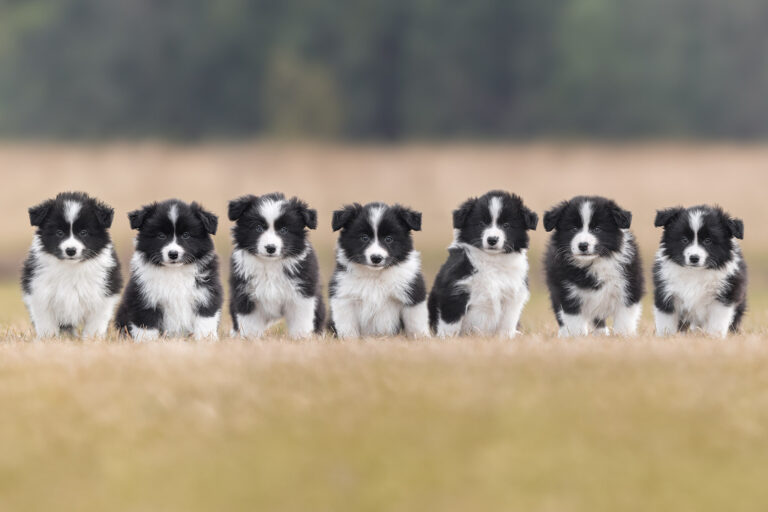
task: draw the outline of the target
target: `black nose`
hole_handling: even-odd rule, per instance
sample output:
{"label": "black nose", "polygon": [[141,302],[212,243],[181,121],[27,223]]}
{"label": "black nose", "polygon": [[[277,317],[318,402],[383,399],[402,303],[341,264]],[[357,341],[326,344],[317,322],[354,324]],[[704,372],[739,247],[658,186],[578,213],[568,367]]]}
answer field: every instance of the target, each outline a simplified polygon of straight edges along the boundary
{"label": "black nose", "polygon": [[382,262],[383,258],[382,256],[378,255],[372,255],[370,258],[371,262],[374,264],[378,264]]}
{"label": "black nose", "polygon": [[276,251],[276,246],[274,245],[269,245],[265,246],[265,249],[268,254],[274,254]]}
{"label": "black nose", "polygon": [[168,256],[170,260],[175,260],[178,258],[179,254],[177,251],[169,251]]}
{"label": "black nose", "polygon": [[690,263],[695,264],[696,264],[700,261],[700,257],[697,255],[691,255],[689,258]]}
{"label": "black nose", "polygon": [[581,242],[583,243],[579,243],[578,247],[581,252],[587,252],[589,248],[589,244],[585,242]]}
{"label": "black nose", "polygon": [[65,251],[66,255],[71,257],[75,256],[77,251],[76,250],[75,248],[69,247],[70,248],[66,248]]}
{"label": "black nose", "polygon": [[488,237],[487,240],[487,242],[489,246],[494,246],[498,243],[499,239],[498,237]]}

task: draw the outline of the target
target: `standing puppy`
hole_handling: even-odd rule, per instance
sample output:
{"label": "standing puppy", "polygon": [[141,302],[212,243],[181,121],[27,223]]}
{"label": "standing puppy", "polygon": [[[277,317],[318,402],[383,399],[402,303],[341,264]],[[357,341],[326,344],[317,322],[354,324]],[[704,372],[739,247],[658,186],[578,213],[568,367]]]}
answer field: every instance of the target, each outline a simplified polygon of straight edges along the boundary
{"label": "standing puppy", "polygon": [[340,338],[395,335],[402,332],[411,337],[429,337],[429,330],[425,283],[421,270],[420,254],[413,249],[411,231],[421,230],[421,213],[397,205],[391,206],[381,203],[371,203],[365,206],[355,203],[333,213],[332,227],[334,231],[341,230],[336,249],[336,267],[329,287],[331,319],[329,327]]}
{"label": "standing puppy", "polygon": [[231,261],[230,286],[230,310],[235,331],[247,338],[258,337],[277,320],[285,316],[289,337],[303,338],[322,331],[325,314],[316,255],[307,237],[307,229],[317,229],[317,212],[295,197],[287,200],[283,194],[275,193],[259,197],[249,195],[229,202],[229,219],[236,222],[232,230],[234,245]]}
{"label": "standing puppy", "polygon": [[429,313],[431,330],[441,337],[461,335],[498,335],[511,338],[516,335],[522,309],[529,299],[527,250],[529,246],[528,231],[537,228],[538,216],[526,207],[520,197],[501,191],[492,191],[479,198],[469,199],[453,213],[454,240],[449,249],[449,257],[438,273],[429,298]]}
{"label": "standing puppy", "polygon": [[131,261],[131,275],[117,314],[116,323],[118,329],[129,334],[137,341],[152,340],[164,335],[173,337],[193,335],[197,339],[217,339],[222,303],[222,288],[219,276],[219,266],[211,235],[215,234],[217,227],[217,217],[196,203],[189,204],[173,199],[158,203],[154,203],[129,213],[130,227],[139,231],[135,240],[135,251]]}
{"label": "standing puppy", "polygon": [[86,338],[105,336],[123,284],[120,267],[109,233],[114,213],[112,208],[83,193],[60,193],[54,198],[29,209],[30,222],[37,230],[22,271],[22,289],[24,302],[29,312],[38,337],[58,336],[61,331],[72,331],[82,325],[82,336]]}
{"label": "standing puppy", "polygon": [[614,201],[599,197],[579,197],[560,203],[544,215],[544,226],[547,232],[554,230],[545,258],[546,276],[552,304],[560,329],[559,336],[585,336],[595,328],[607,333],[606,321],[612,316],[614,333],[624,336],[636,335],[641,311],[640,301],[644,293],[644,285],[641,262],[634,236],[629,230],[632,217],[631,213],[619,207]]}
{"label": "standing puppy", "polygon": [[711,336],[725,337],[729,330],[737,332],[746,308],[747,270],[737,239],[743,239],[744,227],[742,220],[733,218],[718,207],[699,206],[688,209],[676,208],[658,211],[654,225],[664,228],[660,246],[654,263],[655,305],[656,334],[664,336],[692,328],[700,328]]}

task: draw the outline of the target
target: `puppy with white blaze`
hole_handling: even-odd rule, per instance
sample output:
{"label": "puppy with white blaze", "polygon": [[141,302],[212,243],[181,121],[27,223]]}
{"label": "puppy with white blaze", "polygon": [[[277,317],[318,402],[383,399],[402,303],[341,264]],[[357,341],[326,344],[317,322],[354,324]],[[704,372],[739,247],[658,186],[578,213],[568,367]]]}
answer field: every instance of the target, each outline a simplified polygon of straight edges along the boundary
{"label": "puppy with white blaze", "polygon": [[737,332],[746,309],[747,269],[738,241],[744,237],[744,221],[732,217],[718,207],[698,206],[686,209],[680,207],[657,211],[655,227],[663,227],[663,233],[653,270],[656,333],[661,336],[682,332],[690,328],[699,329],[714,337],[726,337],[729,331]]}
{"label": "puppy with white blaze", "polygon": [[479,198],[469,199],[453,212],[454,239],[449,249],[448,259],[440,269],[429,297],[428,304],[431,330],[440,337],[464,335],[499,336],[509,338],[515,337],[523,308],[530,298],[528,283],[528,264],[529,230],[535,230],[538,223],[537,215],[526,207],[521,198],[503,191],[492,191]]}
{"label": "puppy with white blaze", "polygon": [[196,203],[187,203],[174,199],[151,204],[128,214],[131,229],[138,230],[134,243],[135,251],[131,261],[131,275],[116,317],[116,325],[121,332],[130,335],[136,341],[154,340],[161,336],[184,337],[191,335],[196,339],[217,339],[223,299],[222,285],[219,276],[219,265],[212,238],[217,229],[218,218]]}
{"label": "puppy with white blaze", "polygon": [[559,327],[559,335],[563,337],[587,335],[594,331],[608,335],[607,321],[612,317],[614,333],[621,336],[636,336],[641,312],[641,299],[644,293],[644,283],[641,260],[634,237],[630,230],[632,214],[607,198],[579,196],[559,204],[544,214],[544,227],[547,232],[553,231],[545,258],[546,277],[552,305]]}
{"label": "puppy with white blaze", "polygon": [[229,202],[229,219],[236,222],[232,230],[234,246],[231,258],[230,287],[230,311],[235,332],[246,338],[260,337],[276,321],[285,317],[288,335],[295,339],[321,333],[324,327],[325,313],[316,254],[309,241],[307,229],[317,229],[317,213],[304,202],[296,198],[286,199],[283,194],[274,193],[259,197],[248,195]]}
{"label": "puppy with white blaze", "polygon": [[30,314],[37,336],[41,338],[58,336],[63,332],[72,333],[82,326],[82,338],[103,337],[106,333],[122,288],[122,278],[119,263],[109,233],[114,213],[112,208],[83,193],[68,191],[29,209],[30,222],[37,230],[23,268],[21,281],[23,300]]}
{"label": "puppy with white blaze", "polygon": [[332,227],[335,232],[341,230],[336,249],[336,267],[329,286],[330,304],[330,316],[329,329],[340,338],[373,337],[396,335],[402,333],[412,337],[429,337],[429,329],[425,282],[421,270],[420,254],[413,248],[411,232],[421,230],[421,213],[398,205],[391,206],[381,203],[371,203],[364,206],[355,203],[333,213]]}

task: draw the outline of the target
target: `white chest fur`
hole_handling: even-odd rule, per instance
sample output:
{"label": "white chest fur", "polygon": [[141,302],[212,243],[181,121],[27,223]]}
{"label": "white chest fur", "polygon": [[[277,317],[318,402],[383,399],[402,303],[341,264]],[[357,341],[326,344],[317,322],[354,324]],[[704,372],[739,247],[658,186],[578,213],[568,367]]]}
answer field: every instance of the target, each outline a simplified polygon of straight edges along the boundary
{"label": "white chest fur", "polygon": [[198,264],[191,264],[174,267],[167,267],[148,264],[140,253],[135,253],[131,261],[132,272],[140,287],[142,296],[147,306],[160,308],[163,314],[162,321],[162,331],[169,336],[186,336],[194,331],[197,306],[208,302],[210,294],[206,288],[197,286],[197,280],[200,275]]}
{"label": "white chest fur", "polygon": [[462,334],[482,333],[487,334],[495,333],[501,326],[505,309],[514,306],[522,307],[528,300],[530,296],[526,283],[529,267],[526,251],[508,254],[488,254],[474,247],[466,246],[464,249],[475,270],[473,274],[457,283],[457,287],[467,291],[470,295],[466,313],[463,319],[461,329]]}
{"label": "white chest fur", "polygon": [[269,260],[255,256],[241,249],[234,249],[232,257],[235,272],[246,281],[246,293],[255,303],[257,309],[267,318],[277,318],[283,316],[287,306],[296,302],[301,296],[294,281],[290,279],[286,273],[287,266],[297,265],[306,257],[306,253],[302,256],[287,261],[278,259]]}

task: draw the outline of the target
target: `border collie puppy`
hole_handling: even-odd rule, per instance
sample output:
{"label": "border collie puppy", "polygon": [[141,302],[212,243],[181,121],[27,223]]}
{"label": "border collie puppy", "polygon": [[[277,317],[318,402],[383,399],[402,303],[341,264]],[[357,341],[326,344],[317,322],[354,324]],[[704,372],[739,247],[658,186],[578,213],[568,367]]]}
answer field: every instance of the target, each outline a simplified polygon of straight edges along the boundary
{"label": "border collie puppy", "polygon": [[333,212],[332,227],[334,232],[341,230],[336,247],[336,267],[329,287],[330,303],[330,330],[340,338],[396,335],[402,332],[411,337],[429,337],[429,328],[425,283],[421,270],[420,254],[414,250],[411,232],[421,230],[421,213],[398,205],[391,206],[381,203],[371,203],[364,206],[356,203]]}
{"label": "border collie puppy", "polygon": [[62,331],[71,332],[82,325],[83,338],[103,337],[106,333],[122,288],[120,266],[109,234],[114,212],[112,208],[83,193],[68,191],[29,209],[30,222],[37,230],[22,271],[22,283],[23,299],[39,338],[58,336]]}
{"label": "border collie puppy", "polygon": [[699,206],[687,209],[674,208],[658,211],[654,226],[664,228],[660,246],[655,259],[653,276],[655,287],[655,315],[656,331],[658,335],[667,335],[697,327],[712,336],[725,337],[729,331],[737,331],[746,310],[747,270],[737,239],[743,239],[744,231],[743,221],[732,217],[718,207]]}
{"label": "border collie puppy", "polygon": [[629,231],[632,215],[610,199],[580,196],[558,204],[544,215],[544,227],[547,232],[553,231],[545,258],[546,277],[552,305],[560,330],[560,337],[588,335],[594,328],[608,334],[606,321],[613,316],[613,330],[618,336],[636,336],[641,310],[640,300],[645,292],[641,261],[633,234]]}
{"label": "border collie puppy", "polygon": [[321,333],[324,326],[325,314],[317,257],[307,237],[307,228],[315,230],[317,226],[317,212],[295,196],[289,200],[280,192],[259,197],[248,195],[229,202],[229,219],[236,222],[232,230],[234,247],[231,259],[230,286],[230,311],[235,331],[246,338],[259,337],[276,321],[285,316],[289,336],[295,339]]}
{"label": "border collie puppy", "polygon": [[527,250],[529,246],[528,230],[535,230],[538,223],[538,216],[525,206],[521,198],[503,191],[492,191],[479,198],[469,199],[453,212],[454,240],[448,251],[448,259],[440,269],[429,297],[429,313],[431,330],[440,337],[463,335],[496,335],[511,338],[516,335],[522,309],[529,299]]}
{"label": "border collie puppy", "polygon": [[131,261],[131,275],[117,314],[116,323],[119,330],[128,334],[138,341],[157,339],[161,335],[176,337],[192,335],[197,339],[217,339],[222,303],[222,288],[219,276],[219,265],[211,235],[216,233],[218,218],[195,202],[190,204],[174,199],[151,204],[128,214],[131,229],[139,230],[134,242],[135,251]]}

